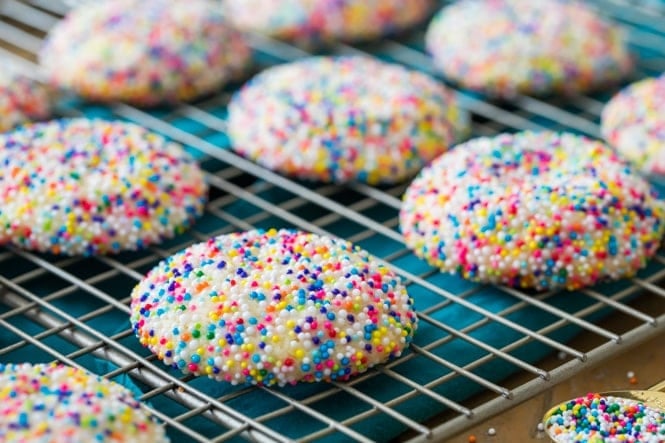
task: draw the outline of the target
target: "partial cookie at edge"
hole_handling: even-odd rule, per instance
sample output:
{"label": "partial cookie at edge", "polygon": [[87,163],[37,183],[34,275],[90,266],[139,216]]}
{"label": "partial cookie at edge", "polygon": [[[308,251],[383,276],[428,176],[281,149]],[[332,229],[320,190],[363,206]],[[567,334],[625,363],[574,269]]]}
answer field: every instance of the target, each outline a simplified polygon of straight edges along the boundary
{"label": "partial cookie at edge", "polygon": [[127,388],[113,382],[72,367],[56,364],[0,364],[0,440],[11,442],[52,442],[69,443],[103,441],[122,443],[168,443],[164,428],[155,422]]}
{"label": "partial cookie at edge", "polygon": [[622,154],[644,173],[661,175],[665,175],[665,75],[655,78],[645,79],[632,84],[625,88],[612,98],[604,107],[601,117],[601,131],[607,142]]}
{"label": "partial cookie at edge", "polygon": [[240,29],[256,32],[306,45],[310,45],[340,40],[347,41],[369,40],[404,30],[425,19],[434,6],[431,0],[281,0],[225,0],[222,5],[229,19]]}
{"label": "partial cookie at edge", "polygon": [[34,120],[40,120],[49,116],[51,112],[51,100],[50,95],[46,87],[38,82],[16,72],[4,70],[0,72],[0,133],[7,131],[19,124],[25,123]]}

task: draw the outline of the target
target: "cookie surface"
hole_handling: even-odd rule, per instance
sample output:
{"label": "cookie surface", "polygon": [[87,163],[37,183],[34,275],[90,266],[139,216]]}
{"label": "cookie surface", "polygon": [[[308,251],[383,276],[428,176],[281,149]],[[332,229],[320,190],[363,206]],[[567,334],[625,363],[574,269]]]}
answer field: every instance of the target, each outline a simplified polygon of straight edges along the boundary
{"label": "cookie surface", "polygon": [[338,40],[348,41],[373,39],[387,34],[391,34],[410,27],[424,19],[432,9],[432,0],[226,0],[223,4],[227,16],[238,28],[261,33],[278,38],[287,39],[308,44]]}
{"label": "cookie surface", "polygon": [[222,18],[220,6],[208,0],[171,1],[167,0],[118,0],[86,3],[74,9],[51,30],[39,55],[40,63],[53,86],[72,90],[89,99],[99,101],[119,100],[145,106],[190,99],[216,90],[243,70],[250,57],[250,51],[239,33],[230,28]]}
{"label": "cookie surface", "polygon": [[545,94],[554,92],[573,93],[595,89],[607,83],[613,83],[632,70],[632,63],[622,31],[614,24],[606,21],[581,2],[562,0],[462,0],[442,9],[432,21],[426,35],[426,45],[436,65],[447,77],[463,86],[498,96],[509,97],[516,93]]}
{"label": "cookie surface", "polygon": [[128,389],[116,383],[72,367],[54,364],[0,364],[0,441],[12,442],[47,443],[51,442],[70,443],[101,441],[119,443],[161,443],[169,441],[163,427],[154,422]]}
{"label": "cookie surface", "polygon": [[300,178],[332,182],[363,181],[371,184],[397,182],[415,174],[424,164],[445,150],[468,132],[469,115],[459,108],[454,95],[442,85],[426,75],[367,57],[316,57],[274,67],[260,73],[234,95],[229,105],[228,129],[233,148],[239,153],[271,169]]}
{"label": "cookie surface", "polygon": [[523,132],[470,140],[435,160],[413,181],[405,194],[399,222],[407,245],[432,265],[475,281],[541,289],[559,288],[576,289],[604,280],[632,276],[656,251],[663,232],[664,203],[653,197],[649,184],[630,169],[627,163],[601,142],[569,134]]}
{"label": "cookie surface", "polygon": [[2,70],[0,73],[0,132],[7,131],[19,124],[35,119],[42,119],[47,117],[50,113],[51,107],[49,94],[43,85],[21,74],[9,71]]}
{"label": "cookie surface", "polygon": [[645,79],[628,86],[610,100],[603,109],[601,120],[601,128],[603,136],[607,141],[611,145],[633,162],[636,167],[648,174],[665,174],[665,75],[657,78]]}
{"label": "cookie surface", "polygon": [[139,249],[180,233],[202,212],[207,192],[202,172],[181,146],[131,123],[81,119],[64,119],[24,126],[0,136],[0,219],[0,240],[28,249],[67,255],[91,255]]}
{"label": "cookie surface", "polygon": [[385,267],[375,263],[368,253],[342,240],[297,231],[271,230],[243,232],[220,236],[192,246],[161,262],[133,290],[131,304],[131,322],[140,342],[167,364],[179,368],[184,372],[203,375],[235,384],[281,385],[326,380],[344,380],[373,366],[399,356],[410,343],[417,323],[411,300],[396,275]]}

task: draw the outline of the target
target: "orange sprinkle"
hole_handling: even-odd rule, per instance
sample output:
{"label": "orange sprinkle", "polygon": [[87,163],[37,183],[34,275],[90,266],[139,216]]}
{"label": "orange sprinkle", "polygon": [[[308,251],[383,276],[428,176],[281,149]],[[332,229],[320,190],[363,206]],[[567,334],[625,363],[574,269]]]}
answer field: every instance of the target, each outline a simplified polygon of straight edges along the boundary
{"label": "orange sprinkle", "polygon": [[201,282],[196,285],[196,289],[198,292],[202,292],[201,291],[209,286],[209,283],[207,282]]}

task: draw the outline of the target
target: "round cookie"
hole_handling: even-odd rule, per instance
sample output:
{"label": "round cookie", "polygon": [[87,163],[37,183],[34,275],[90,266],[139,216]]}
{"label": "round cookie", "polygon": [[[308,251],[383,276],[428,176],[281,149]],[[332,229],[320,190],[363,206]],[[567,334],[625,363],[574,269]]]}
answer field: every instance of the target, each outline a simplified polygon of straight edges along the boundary
{"label": "round cookie", "polygon": [[616,149],[627,158],[633,162],[637,168],[648,174],[665,174],[665,75],[655,78],[647,79],[631,84],[608,102],[603,110],[601,118],[601,130],[604,138]]}
{"label": "round cookie", "polygon": [[220,236],[192,246],[168,258],[152,269],[133,291],[131,299],[131,322],[140,342],[166,363],[187,373],[205,375],[220,381],[270,386],[329,380],[345,380],[375,365],[399,356],[410,343],[417,323],[411,300],[399,278],[387,268],[379,264],[365,251],[343,240],[291,230],[257,230]]}
{"label": "round cookie", "polygon": [[617,81],[632,70],[632,62],[623,33],[616,25],[605,20],[582,2],[562,0],[461,0],[444,8],[435,16],[426,33],[426,45],[434,60],[435,65],[450,79],[465,87],[502,97],[509,97],[517,93],[546,94],[554,92],[575,93],[587,91]]}
{"label": "round cookie", "polygon": [[424,164],[444,151],[467,133],[469,128],[469,115],[459,108],[453,93],[430,77],[394,64],[388,64],[369,57],[315,57],[270,68],[256,76],[234,95],[229,105],[228,130],[234,150],[268,168],[299,178],[332,182],[364,181],[371,184],[397,182],[415,174]]}
{"label": "round cookie", "polygon": [[91,442],[138,443],[160,443],[169,441],[165,434],[164,428],[152,420],[149,414],[134,398],[129,390],[119,384],[72,367],[56,364],[0,364],[0,441],[42,443],[50,442],[67,443]]}
{"label": "round cookie", "polygon": [[0,240],[28,249],[67,255],[92,255],[139,249],[184,231],[203,210],[207,189],[202,172],[181,146],[131,123],[81,119],[64,119],[20,127],[0,137]]}
{"label": "round cookie", "polygon": [[433,266],[475,281],[539,289],[567,288],[571,290],[595,284],[600,281],[631,276],[656,252],[663,232],[664,203],[655,198],[648,183],[637,174],[607,146],[601,142],[570,134],[524,132],[470,140],[435,160],[412,182],[405,194],[400,215],[400,224],[407,245]]}
{"label": "round cookie", "polygon": [[46,88],[41,84],[25,76],[15,72],[3,70],[0,73],[0,132],[4,132],[11,129],[15,126],[33,119],[42,119],[47,117],[50,113],[51,109],[50,98]]}
{"label": "round cookie", "polygon": [[547,431],[556,442],[596,442],[600,443],[605,441],[648,442],[656,443],[665,440],[665,412],[649,407],[640,402],[623,398],[590,393],[585,396],[574,399],[560,405],[555,409],[545,423]]}
{"label": "round cookie", "polygon": [[217,4],[208,0],[173,1],[169,0],[116,0],[86,3],[74,9],[51,30],[39,55],[40,63],[52,85],[71,90],[86,98],[97,101],[124,101],[145,106],[191,99],[214,91],[239,74],[249,62],[251,53],[242,36],[226,23]]}
{"label": "round cookie", "polygon": [[227,16],[240,29],[257,32],[270,36],[308,44],[340,40],[349,41],[366,40],[401,31],[421,22],[432,11],[432,0],[224,0],[223,5]]}

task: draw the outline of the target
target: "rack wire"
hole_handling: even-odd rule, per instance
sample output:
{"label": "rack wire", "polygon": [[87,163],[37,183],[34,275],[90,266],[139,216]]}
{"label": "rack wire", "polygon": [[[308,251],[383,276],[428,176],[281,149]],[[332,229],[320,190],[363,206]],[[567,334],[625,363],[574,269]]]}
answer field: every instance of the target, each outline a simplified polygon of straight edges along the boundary
{"label": "rack wire", "polygon": [[[265,169],[232,153],[225,135],[225,105],[236,85],[193,104],[182,103],[170,108],[144,110],[121,104],[98,106],[62,95],[57,108],[58,115],[125,119],[139,123],[186,145],[205,169],[211,188],[207,211],[191,232],[145,251],[93,258],[64,258],[36,254],[11,247],[0,248],[0,362],[56,360],[93,371],[131,387],[165,426],[174,442],[272,441],[439,441],[515,405],[594,364],[665,332],[665,251],[660,251],[647,268],[634,278],[571,293],[564,291],[532,293],[509,288],[474,284],[432,269],[408,251],[399,232],[397,213],[405,186],[373,187],[357,183],[344,186],[298,182]],[[163,258],[195,242],[230,231],[285,226],[342,237],[364,247],[401,274],[416,302],[421,327],[408,354],[344,383],[335,382],[283,388],[235,387],[171,371],[138,345],[129,325],[129,293],[141,276]],[[473,116],[473,135],[490,135],[505,131],[546,128],[571,131],[597,137],[600,110],[614,90],[599,95],[544,99],[520,96],[508,103],[494,103],[468,91],[458,90],[459,101]],[[0,64],[10,63],[39,79],[35,58],[45,34],[67,10],[66,5],[46,0],[0,0]],[[665,72],[665,8],[661,1],[591,0],[601,12],[622,23],[629,32],[630,45],[637,57],[636,79]],[[424,27],[401,37],[355,46],[339,44],[329,50],[335,54],[367,53],[437,76],[423,48]],[[249,35],[259,69],[310,55],[304,49],[256,35]],[[593,336],[592,345],[574,346],[570,339],[580,334]],[[608,326],[603,317],[619,318]],[[556,361],[543,357],[558,353]]]}

